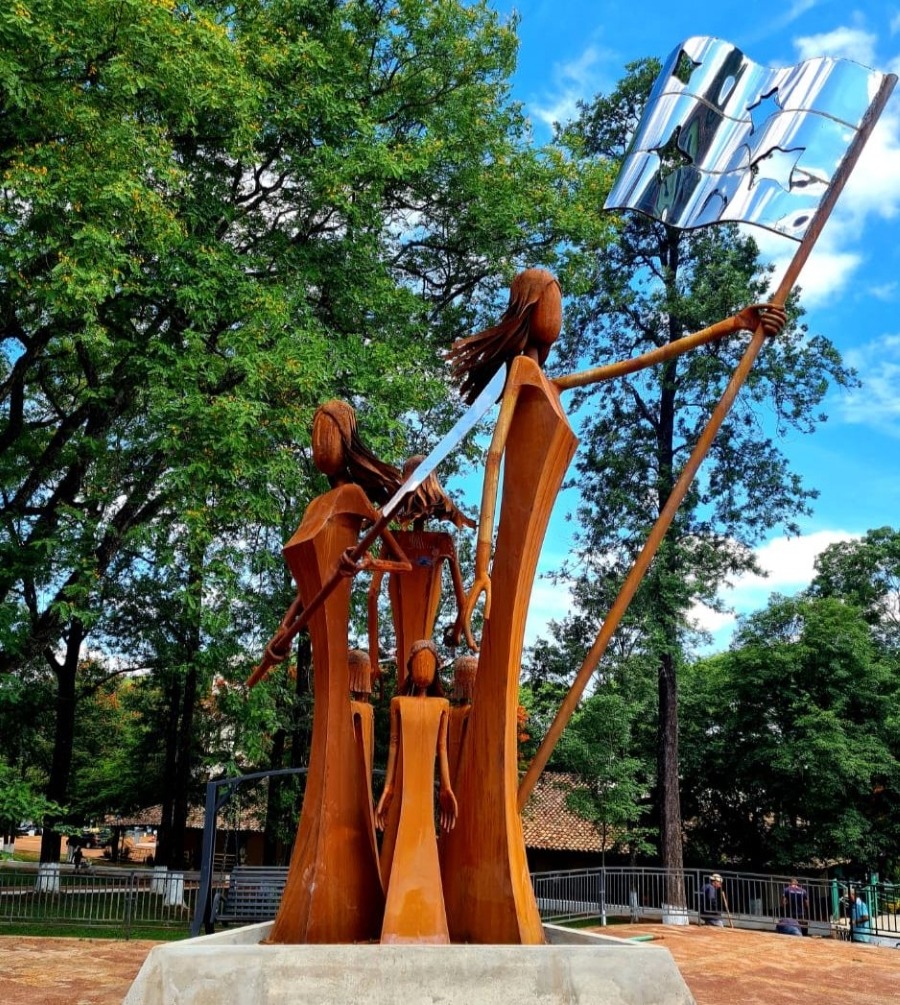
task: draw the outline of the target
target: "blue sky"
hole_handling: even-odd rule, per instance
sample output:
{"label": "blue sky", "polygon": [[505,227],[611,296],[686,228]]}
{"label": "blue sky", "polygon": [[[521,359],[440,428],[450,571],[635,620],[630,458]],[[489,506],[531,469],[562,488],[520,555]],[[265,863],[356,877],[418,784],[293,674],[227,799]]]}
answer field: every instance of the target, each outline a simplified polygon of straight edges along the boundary
{"label": "blue sky", "polygon": [[[771,591],[793,592],[808,584],[815,554],[832,541],[848,539],[883,525],[900,526],[897,505],[900,493],[900,93],[896,90],[800,279],[809,328],[832,339],[863,382],[860,390],[830,392],[825,407],[829,419],[813,436],[793,436],[782,444],[795,470],[821,492],[812,516],[802,522],[801,538],[771,538],[758,552],[769,577],[740,579],[723,596],[741,614],[763,607]],[[826,0],[797,0],[793,3],[736,2],[633,5],[593,0],[525,0],[513,5],[497,1],[496,10],[519,13],[519,65],[514,81],[514,96],[525,105],[537,143],[549,139],[553,122],[573,117],[577,101],[611,89],[624,73],[624,64],[647,55],[665,58],[678,42],[691,35],[714,35],[734,43],[759,64],[782,67],[813,56],[832,55],[851,58],[882,71],[900,72],[900,2],[851,5]],[[565,614],[566,591],[541,580],[537,582],[526,636],[532,641],[549,617]],[[562,497],[545,545],[542,569],[554,568],[568,549],[569,526],[562,517],[573,500]],[[788,261],[796,243],[754,228],[763,253],[778,264]],[[735,619],[698,609],[697,621],[714,633],[715,649],[727,645]]]}

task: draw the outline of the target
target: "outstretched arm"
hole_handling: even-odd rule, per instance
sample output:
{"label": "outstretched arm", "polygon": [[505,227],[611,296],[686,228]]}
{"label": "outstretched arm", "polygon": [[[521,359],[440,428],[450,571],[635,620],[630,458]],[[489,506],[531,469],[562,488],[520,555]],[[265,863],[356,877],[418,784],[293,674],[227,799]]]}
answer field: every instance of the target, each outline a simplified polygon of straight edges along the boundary
{"label": "outstretched arm", "polygon": [[349,547],[341,556],[339,562],[339,570],[342,575],[353,576],[359,571],[370,570],[385,572],[408,572],[413,567],[392,533],[386,525],[381,527],[378,535],[384,543],[384,547],[377,557],[373,557],[367,552],[354,562],[355,548]]}
{"label": "outstretched arm", "polygon": [[283,662],[288,656],[290,652],[290,643],[296,633],[293,629],[294,625],[302,615],[304,608],[298,591],[294,600],[289,607],[278,629],[265,647],[263,658],[248,679],[247,684],[251,687],[267,676],[271,668]]}
{"label": "outstretched arm", "polygon": [[470,626],[463,616],[466,604],[466,596],[458,559],[454,548],[446,558],[450,568],[455,597],[457,605],[457,617],[455,623],[446,634],[444,643],[455,646],[459,644],[461,634],[465,635],[466,643],[471,651],[477,652],[479,648],[472,635]]}
{"label": "outstretched arm", "polygon": [[502,399],[500,412],[486,460],[484,481],[476,548],[474,580],[466,601],[463,617],[463,629],[468,640],[471,634],[471,618],[476,604],[481,594],[485,594],[485,617],[489,616],[491,603],[490,577],[488,571],[491,555],[491,548],[501,461],[506,445],[519,393],[519,386],[508,380]]}
{"label": "outstretched arm", "polygon": [[650,366],[667,360],[698,347],[742,330],[755,331],[761,324],[766,335],[776,335],[786,323],[786,313],[783,307],[769,303],[750,306],[729,318],[699,332],[677,340],[659,348],[633,358],[604,366],[593,368],[553,379],[553,383],[560,391],[596,383],[630,374]]}

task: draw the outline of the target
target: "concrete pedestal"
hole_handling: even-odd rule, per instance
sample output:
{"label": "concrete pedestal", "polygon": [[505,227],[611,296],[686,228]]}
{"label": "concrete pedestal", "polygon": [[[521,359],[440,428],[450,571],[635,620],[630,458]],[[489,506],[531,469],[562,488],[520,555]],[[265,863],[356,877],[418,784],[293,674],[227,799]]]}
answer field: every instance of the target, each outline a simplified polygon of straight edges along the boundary
{"label": "concrete pedestal", "polygon": [[667,949],[545,925],[548,946],[466,945],[438,946],[392,945],[259,945],[272,926],[263,923],[152,949],[127,996],[123,1005],[292,1005],[309,1002],[318,1005],[396,1005],[440,1005],[499,1003],[558,1005],[575,1002],[602,1005],[696,1005]]}

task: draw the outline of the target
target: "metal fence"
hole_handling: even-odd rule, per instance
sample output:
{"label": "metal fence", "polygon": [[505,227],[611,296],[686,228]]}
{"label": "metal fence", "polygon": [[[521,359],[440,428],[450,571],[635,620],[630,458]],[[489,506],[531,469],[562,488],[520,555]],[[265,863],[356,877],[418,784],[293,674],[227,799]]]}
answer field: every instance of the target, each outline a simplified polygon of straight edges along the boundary
{"label": "metal fence", "polygon": [[[86,872],[76,872],[71,865],[52,867],[6,862],[0,869],[0,924],[103,928],[122,938],[168,928],[187,930],[198,905],[199,872],[167,873],[163,870],[96,867]],[[641,921],[661,920],[685,924],[698,921],[701,891],[710,871],[687,869],[677,875],[658,868],[612,867],[531,874],[539,910],[544,921],[567,921],[590,918]],[[771,931],[783,914],[782,897],[791,877],[721,871],[725,922],[738,927]],[[848,882],[813,878],[800,880],[808,895],[808,933],[845,939],[850,937]],[[869,908],[873,941],[900,946],[900,885],[863,883],[853,884]],[[229,881],[227,876],[214,876],[212,886],[218,890]],[[247,874],[254,867],[242,866]]]}
{"label": "metal fence", "polygon": [[126,938],[148,931],[170,928],[187,929],[196,896],[199,875],[195,872],[165,873],[160,870],[97,867],[77,872],[72,866],[43,866],[6,863],[0,870],[0,924],[37,925],[44,927],[84,927],[109,929],[111,934]]}
{"label": "metal fence", "polygon": [[[701,891],[711,871],[686,869],[677,875],[658,868],[615,867],[531,874],[540,913],[544,921],[568,921],[595,917],[599,919],[658,920],[685,924],[699,920]],[[721,871],[723,920],[737,927],[771,931],[786,912],[783,903],[784,892],[793,877]],[[808,896],[805,922],[810,934],[850,938],[848,881],[804,877],[800,882]],[[877,941],[884,940],[893,945],[900,937],[900,884],[858,882],[852,884],[869,908],[870,933]]]}

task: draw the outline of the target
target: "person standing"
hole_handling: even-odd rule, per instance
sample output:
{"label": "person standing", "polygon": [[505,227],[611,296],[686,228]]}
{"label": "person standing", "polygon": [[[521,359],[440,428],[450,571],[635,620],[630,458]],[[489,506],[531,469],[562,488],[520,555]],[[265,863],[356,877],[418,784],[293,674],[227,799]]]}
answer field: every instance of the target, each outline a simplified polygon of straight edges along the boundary
{"label": "person standing", "polygon": [[792,926],[798,928],[798,934],[807,935],[809,922],[809,898],[806,888],[802,886],[796,878],[792,878],[789,884],[784,887],[781,900],[783,912],[783,921],[796,923]]}
{"label": "person standing", "polygon": [[724,928],[724,921],[722,917],[723,896],[722,887],[722,877],[717,873],[713,873],[701,889],[700,920],[701,924]]}
{"label": "person standing", "polygon": [[852,886],[849,891],[850,911],[850,921],[851,941],[859,943],[870,943],[871,939],[870,932],[870,920],[869,909],[866,903]]}

